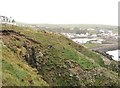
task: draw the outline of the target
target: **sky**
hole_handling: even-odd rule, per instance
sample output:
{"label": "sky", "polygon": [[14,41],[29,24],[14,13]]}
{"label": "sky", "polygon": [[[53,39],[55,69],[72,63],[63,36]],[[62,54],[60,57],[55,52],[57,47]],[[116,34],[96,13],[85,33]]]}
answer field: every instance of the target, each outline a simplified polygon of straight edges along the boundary
{"label": "sky", "polygon": [[118,25],[118,1],[120,0],[0,0],[0,15],[4,15],[10,17],[10,16],[15,19],[15,20],[19,22],[30,23],[34,23],[41,24],[39,23],[57,24],[99,24],[114,25]]}

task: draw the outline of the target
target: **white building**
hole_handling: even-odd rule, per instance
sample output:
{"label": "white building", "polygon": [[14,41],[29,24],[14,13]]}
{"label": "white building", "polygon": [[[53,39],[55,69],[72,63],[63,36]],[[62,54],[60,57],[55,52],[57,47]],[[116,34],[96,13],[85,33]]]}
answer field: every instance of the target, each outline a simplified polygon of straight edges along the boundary
{"label": "white building", "polygon": [[93,30],[92,31],[96,29],[90,28],[86,29],[89,31],[89,30]]}
{"label": "white building", "polygon": [[94,37],[97,37],[97,34],[93,34],[90,36]]}
{"label": "white building", "polygon": [[0,16],[0,23],[3,24],[7,24],[16,25],[15,21],[11,16],[10,18],[5,16]]}
{"label": "white building", "polygon": [[93,39],[86,38],[75,38],[77,39],[72,39],[73,41],[79,44],[91,43],[96,44],[103,44],[101,43],[105,40],[102,39],[100,39],[92,38]]}

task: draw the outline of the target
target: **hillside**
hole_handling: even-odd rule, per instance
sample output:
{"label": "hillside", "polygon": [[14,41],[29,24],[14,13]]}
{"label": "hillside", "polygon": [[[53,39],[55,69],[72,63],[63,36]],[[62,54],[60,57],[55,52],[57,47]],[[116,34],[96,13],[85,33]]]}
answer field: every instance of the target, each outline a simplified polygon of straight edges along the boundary
{"label": "hillside", "polygon": [[54,86],[104,86],[119,86],[120,79],[118,79],[118,75],[117,73],[119,69],[118,70],[117,62],[110,60],[105,57],[86,48],[74,42],[67,38],[62,35],[45,31],[35,30],[28,28],[21,27],[8,25],[2,25],[2,30],[0,30],[0,34],[2,39],[1,43],[2,45],[2,62],[3,82],[2,80],[3,86],[13,85],[20,86],[30,86],[28,85],[37,86],[49,86],[47,85]]}

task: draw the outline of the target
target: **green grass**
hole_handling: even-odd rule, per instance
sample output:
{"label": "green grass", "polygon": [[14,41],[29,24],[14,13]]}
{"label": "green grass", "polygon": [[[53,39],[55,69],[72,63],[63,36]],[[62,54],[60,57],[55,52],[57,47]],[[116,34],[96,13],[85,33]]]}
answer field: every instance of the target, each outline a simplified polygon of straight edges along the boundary
{"label": "green grass", "polygon": [[[34,70],[25,63],[23,62],[21,62],[20,58],[16,57],[12,52],[13,51],[11,51],[5,46],[3,46],[3,57],[2,61],[3,77],[3,86],[9,86],[7,85],[12,86],[31,86],[29,85],[36,86],[40,86],[44,85],[42,86],[46,86],[48,85],[40,76],[39,77],[35,71],[34,73]],[[35,84],[32,84],[28,81],[32,80],[34,83]]]}

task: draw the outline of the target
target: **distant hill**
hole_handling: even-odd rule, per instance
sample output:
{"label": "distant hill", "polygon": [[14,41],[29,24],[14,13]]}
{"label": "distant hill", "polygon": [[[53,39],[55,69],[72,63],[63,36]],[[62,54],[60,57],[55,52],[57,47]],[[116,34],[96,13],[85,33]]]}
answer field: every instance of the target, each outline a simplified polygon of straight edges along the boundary
{"label": "distant hill", "polygon": [[61,27],[68,28],[74,27],[87,28],[98,28],[96,27],[101,28],[117,28],[117,26],[115,25],[111,25],[97,24],[29,24],[20,22],[16,22],[17,24],[28,25],[32,25],[41,26],[45,26],[53,28]]}
{"label": "distant hill", "polygon": [[[33,27],[37,29],[50,31],[51,32],[61,32],[59,33],[64,32],[70,32],[75,33],[81,30],[79,29],[83,29],[82,30],[91,28],[97,30],[97,31],[102,29],[103,30],[107,31],[110,30],[115,31],[113,32],[118,32],[118,27],[117,26],[107,25],[93,24],[23,24],[24,25]],[[18,24],[22,24],[23,23],[20,23]]]}
{"label": "distant hill", "polygon": [[120,79],[118,77],[118,73],[117,73],[119,69],[116,61],[110,60],[107,58],[101,55],[86,48],[85,47],[74,42],[62,35],[55,33],[48,32],[43,30],[35,30],[32,28],[26,27],[22,27],[10,25],[3,25],[1,31],[0,29],[0,34],[2,39],[1,43],[3,48],[2,51],[2,61],[3,81],[2,79],[3,86],[55,86],[85,86],[83,87],[92,86],[109,86],[114,87],[119,86]]}

